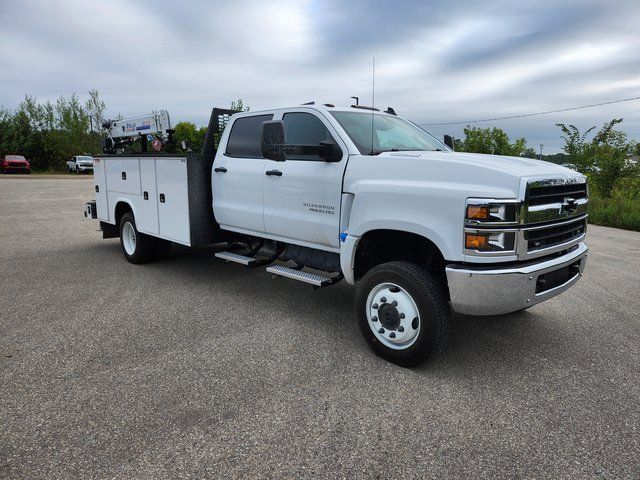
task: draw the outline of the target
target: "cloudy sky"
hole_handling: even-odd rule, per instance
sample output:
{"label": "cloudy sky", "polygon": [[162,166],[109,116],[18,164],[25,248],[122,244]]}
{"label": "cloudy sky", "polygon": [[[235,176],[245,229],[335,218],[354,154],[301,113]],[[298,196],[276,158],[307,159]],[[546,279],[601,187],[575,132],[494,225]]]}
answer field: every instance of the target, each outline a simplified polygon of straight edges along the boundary
{"label": "cloudy sky", "polygon": [[[168,108],[174,122],[185,119],[204,126],[212,106],[227,107],[233,98],[243,98],[252,110],[300,103],[312,100],[346,105],[351,95],[361,96],[361,103],[371,104],[371,58],[376,57],[376,105],[393,107],[401,114],[419,123],[438,123],[516,115],[640,96],[640,1],[574,1],[360,1],[185,1],[179,2],[114,0],[106,1],[0,0],[0,106],[15,108],[26,93],[45,101],[75,92],[84,97],[89,89],[98,89],[112,115],[134,116],[159,108]],[[622,116],[626,132],[640,140],[640,100],[625,103],[530,118],[484,122],[475,125],[503,127],[511,137],[525,136],[533,148],[545,143],[545,152],[557,152],[562,144],[555,122],[569,122],[584,128]],[[461,134],[463,125],[428,127],[435,133]]]}

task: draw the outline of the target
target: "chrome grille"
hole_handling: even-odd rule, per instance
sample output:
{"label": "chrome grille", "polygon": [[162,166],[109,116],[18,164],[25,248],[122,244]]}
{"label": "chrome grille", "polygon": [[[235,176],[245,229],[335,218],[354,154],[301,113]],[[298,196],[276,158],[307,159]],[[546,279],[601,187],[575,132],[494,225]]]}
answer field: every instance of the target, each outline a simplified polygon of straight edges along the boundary
{"label": "chrome grille", "polygon": [[561,203],[568,197],[575,199],[587,198],[587,188],[586,183],[575,183],[571,184],[530,186],[528,194],[527,202],[530,206],[550,204],[553,203]]}
{"label": "chrome grille", "polygon": [[525,193],[521,219],[521,223],[526,224],[547,223],[581,217],[587,213],[588,201],[588,191],[585,177],[567,177],[569,178],[536,179],[528,180]]}
{"label": "chrome grille", "polygon": [[524,237],[527,243],[527,251],[530,252],[544,249],[569,242],[582,236],[586,231],[587,218],[581,218],[579,220],[532,229],[524,230]]}

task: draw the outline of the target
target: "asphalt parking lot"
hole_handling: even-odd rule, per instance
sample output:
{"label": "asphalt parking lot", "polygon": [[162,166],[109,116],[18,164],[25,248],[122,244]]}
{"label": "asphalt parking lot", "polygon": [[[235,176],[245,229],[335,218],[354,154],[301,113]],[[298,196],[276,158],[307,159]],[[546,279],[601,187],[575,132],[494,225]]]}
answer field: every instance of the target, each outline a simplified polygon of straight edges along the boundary
{"label": "asphalt parking lot", "polygon": [[587,240],[591,249],[584,278],[567,293],[522,313],[492,318],[454,317],[453,337],[446,352],[433,362],[415,370],[401,369],[370,354],[353,321],[353,288],[343,285],[315,291],[295,282],[214,260],[210,250],[175,248],[167,261],[140,266],[125,262],[117,240],[102,240],[96,223],[82,217],[83,203],[93,197],[90,177],[0,176],[0,478],[123,478],[200,477],[351,478],[355,477],[490,478],[640,478],[640,233],[590,226]]}

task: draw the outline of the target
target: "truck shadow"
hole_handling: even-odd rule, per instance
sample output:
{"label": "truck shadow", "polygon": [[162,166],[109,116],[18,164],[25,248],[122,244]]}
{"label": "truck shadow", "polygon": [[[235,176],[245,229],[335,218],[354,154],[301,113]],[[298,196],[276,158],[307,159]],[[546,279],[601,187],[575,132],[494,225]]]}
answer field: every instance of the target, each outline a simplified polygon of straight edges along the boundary
{"label": "truck shadow", "polygon": [[[258,304],[275,316],[302,323],[301,327],[319,338],[334,336],[327,341],[341,352],[360,352],[354,356],[346,353],[344,360],[361,361],[362,356],[371,355],[358,330],[353,311],[354,287],[344,283],[324,289],[314,290],[308,286],[287,279],[273,278],[261,268],[249,271],[241,266],[214,259],[212,247],[194,248],[174,246],[169,259],[134,267],[153,275],[159,274],[178,289],[194,289],[215,299],[221,291],[232,292],[239,303],[247,306],[248,317]],[[554,361],[571,343],[568,339],[563,347],[562,329],[549,315],[538,312],[535,307],[528,311],[493,317],[475,317],[453,314],[450,341],[445,350],[434,360],[412,371],[429,376],[435,372],[446,372],[446,376],[485,375],[493,371],[497,375],[511,374],[518,375],[523,374],[523,365],[531,367],[543,361]],[[118,241],[100,243],[91,249],[103,261],[124,263]]]}

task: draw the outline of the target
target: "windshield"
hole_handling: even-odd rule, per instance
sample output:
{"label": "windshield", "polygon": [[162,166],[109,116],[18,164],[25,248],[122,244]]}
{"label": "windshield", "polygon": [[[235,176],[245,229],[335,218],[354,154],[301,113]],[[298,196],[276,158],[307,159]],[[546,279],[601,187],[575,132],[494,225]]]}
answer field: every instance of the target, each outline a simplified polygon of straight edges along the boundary
{"label": "windshield", "polygon": [[[403,119],[390,115],[375,114],[360,112],[331,112],[357,147],[362,155],[375,155],[388,151],[444,151],[448,149],[429,133],[415,125]],[[372,115],[374,131],[372,136]]]}
{"label": "windshield", "polygon": [[88,161],[90,161],[94,159],[90,156],[77,156],[77,160]]}

